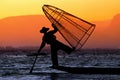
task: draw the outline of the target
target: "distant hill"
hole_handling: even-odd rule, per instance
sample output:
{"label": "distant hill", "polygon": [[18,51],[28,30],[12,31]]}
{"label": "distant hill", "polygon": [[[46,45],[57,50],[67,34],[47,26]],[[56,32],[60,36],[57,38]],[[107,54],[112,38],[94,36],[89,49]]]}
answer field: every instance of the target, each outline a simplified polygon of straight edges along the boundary
{"label": "distant hill", "polygon": [[[29,15],[27,16],[18,16],[5,18],[0,20],[0,46],[11,46],[15,47],[32,46],[39,46],[41,41],[41,36],[43,35],[39,33],[39,30],[44,26],[51,27],[51,25],[47,18],[43,15]],[[102,21],[95,21],[92,23],[96,24],[96,28],[92,35],[91,36],[88,40],[84,47],[87,48],[117,48],[119,47],[120,49],[120,40],[119,36],[120,28],[120,14],[118,14],[114,16],[112,20]]]}
{"label": "distant hill", "polygon": [[42,26],[50,26],[50,23],[45,16],[41,15],[30,15],[26,16],[18,16],[5,18],[0,20],[0,46],[16,46],[14,47],[21,46],[35,46],[40,44],[41,36],[41,34],[39,34],[39,30],[40,30]]}
{"label": "distant hill", "polygon": [[120,14],[118,14],[114,16],[113,19],[106,21],[95,21],[94,23],[96,24],[96,28],[93,34],[92,33],[91,41],[90,39],[87,46],[86,44],[87,47],[100,48],[120,48],[120,36],[119,38],[120,30]]}
{"label": "distant hill", "polygon": [[120,14],[118,14],[114,16],[111,22],[110,27],[111,31],[114,30],[115,32],[116,33],[120,31]]}
{"label": "distant hill", "polygon": [[111,39],[108,39],[112,42],[109,42],[113,45],[111,46],[118,47],[120,48],[120,14],[116,14],[118,15],[115,15],[111,21],[111,24],[109,26],[108,31],[106,31],[108,35],[108,37]]}

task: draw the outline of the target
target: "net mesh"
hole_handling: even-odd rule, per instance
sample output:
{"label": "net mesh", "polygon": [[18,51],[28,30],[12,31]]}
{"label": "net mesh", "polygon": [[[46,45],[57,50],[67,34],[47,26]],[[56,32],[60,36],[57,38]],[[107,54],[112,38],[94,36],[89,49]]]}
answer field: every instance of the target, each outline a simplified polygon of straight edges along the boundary
{"label": "net mesh", "polygon": [[60,9],[53,6],[47,5],[45,5],[41,8],[43,8],[43,11],[47,17],[51,22],[52,23],[54,23],[58,29],[61,34],[68,43],[69,43],[70,47],[75,47],[76,49],[80,49],[84,44],[92,33],[94,31],[95,25],[84,20],[75,16]]}

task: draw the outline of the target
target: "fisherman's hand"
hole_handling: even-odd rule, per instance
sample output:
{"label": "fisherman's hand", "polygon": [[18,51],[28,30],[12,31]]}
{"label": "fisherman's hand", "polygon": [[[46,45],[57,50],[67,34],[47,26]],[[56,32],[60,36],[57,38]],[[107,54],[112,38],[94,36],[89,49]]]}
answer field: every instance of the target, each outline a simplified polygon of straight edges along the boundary
{"label": "fisherman's hand", "polygon": [[54,26],[56,25],[52,23],[52,27],[56,30],[58,30],[56,26]]}

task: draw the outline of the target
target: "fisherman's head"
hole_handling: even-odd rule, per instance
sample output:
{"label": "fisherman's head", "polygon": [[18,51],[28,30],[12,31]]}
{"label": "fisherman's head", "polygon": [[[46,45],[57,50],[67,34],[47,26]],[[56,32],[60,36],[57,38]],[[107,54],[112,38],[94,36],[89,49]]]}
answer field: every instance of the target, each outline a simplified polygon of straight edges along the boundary
{"label": "fisherman's head", "polygon": [[41,28],[40,33],[46,33],[49,29],[50,28],[42,27],[42,30]]}

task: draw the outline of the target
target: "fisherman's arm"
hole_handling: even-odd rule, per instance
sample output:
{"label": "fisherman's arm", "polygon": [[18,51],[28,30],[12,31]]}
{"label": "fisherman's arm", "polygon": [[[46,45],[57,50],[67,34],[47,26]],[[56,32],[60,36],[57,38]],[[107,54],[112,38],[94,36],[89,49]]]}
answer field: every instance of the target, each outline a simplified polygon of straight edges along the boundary
{"label": "fisherman's arm", "polygon": [[42,50],[46,43],[45,41],[42,41],[41,45],[38,51],[38,53]]}
{"label": "fisherman's arm", "polygon": [[49,32],[53,34],[55,33],[59,30],[57,28],[52,22],[52,27],[55,29]]}

